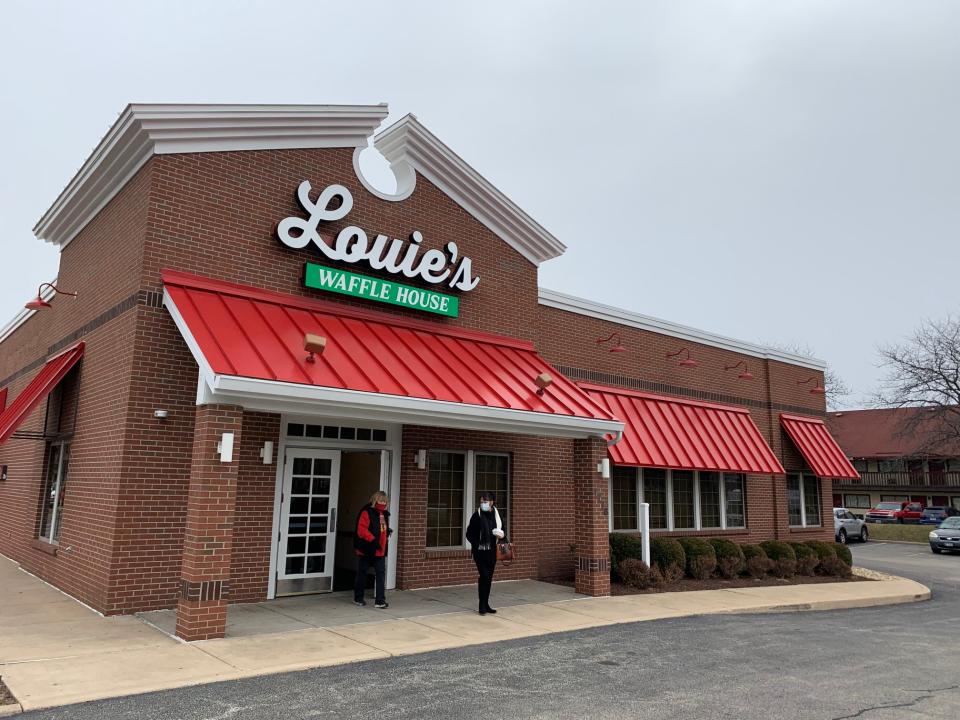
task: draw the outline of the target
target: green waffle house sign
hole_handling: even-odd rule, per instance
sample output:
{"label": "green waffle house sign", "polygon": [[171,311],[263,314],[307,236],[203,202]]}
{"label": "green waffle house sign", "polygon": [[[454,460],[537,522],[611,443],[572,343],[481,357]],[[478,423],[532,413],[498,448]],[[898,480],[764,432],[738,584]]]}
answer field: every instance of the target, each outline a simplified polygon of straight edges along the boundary
{"label": "green waffle house sign", "polygon": [[459,297],[397,283],[307,262],[305,268],[305,285],[311,288],[395,305],[457,318],[459,311]]}

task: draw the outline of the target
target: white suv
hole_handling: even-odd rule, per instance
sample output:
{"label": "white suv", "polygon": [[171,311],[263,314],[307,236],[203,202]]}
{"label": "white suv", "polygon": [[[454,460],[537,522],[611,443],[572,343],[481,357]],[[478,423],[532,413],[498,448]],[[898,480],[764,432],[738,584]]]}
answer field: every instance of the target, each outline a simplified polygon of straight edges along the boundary
{"label": "white suv", "polygon": [[862,542],[868,542],[868,529],[866,523],[862,520],[857,518],[845,508],[833,508],[835,537],[838,543],[845,544],[852,539],[858,539]]}

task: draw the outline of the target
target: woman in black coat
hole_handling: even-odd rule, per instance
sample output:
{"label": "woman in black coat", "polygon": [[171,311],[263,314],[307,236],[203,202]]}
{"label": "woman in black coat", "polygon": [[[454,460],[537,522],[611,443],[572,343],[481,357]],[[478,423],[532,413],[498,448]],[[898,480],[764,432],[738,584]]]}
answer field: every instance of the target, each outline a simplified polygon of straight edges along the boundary
{"label": "woman in black coat", "polygon": [[466,533],[466,537],[470,544],[473,558],[478,570],[479,615],[484,615],[488,613],[495,614],[496,612],[489,604],[489,597],[496,564],[496,543],[505,538],[500,517],[495,507],[495,495],[487,490],[480,495],[480,507],[471,516]]}

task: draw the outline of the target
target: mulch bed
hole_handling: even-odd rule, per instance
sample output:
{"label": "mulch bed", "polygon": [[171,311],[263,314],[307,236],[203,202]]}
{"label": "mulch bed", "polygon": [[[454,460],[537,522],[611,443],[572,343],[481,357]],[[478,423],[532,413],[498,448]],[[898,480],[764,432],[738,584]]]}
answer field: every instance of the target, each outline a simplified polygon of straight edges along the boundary
{"label": "mulch bed", "polygon": [[805,576],[797,575],[792,578],[787,579],[772,577],[758,578],[742,577],[733,579],[713,578],[706,580],[698,580],[687,578],[655,588],[641,590],[618,583],[611,583],[611,595],[649,594],[667,592],[710,590],[734,588],[744,588],[844,582],[853,582],[870,581],[869,579],[856,576],[849,578],[842,578],[831,576]]}
{"label": "mulch bed", "polygon": [[17,702],[15,698],[0,678],[0,706],[5,705],[13,704]]}

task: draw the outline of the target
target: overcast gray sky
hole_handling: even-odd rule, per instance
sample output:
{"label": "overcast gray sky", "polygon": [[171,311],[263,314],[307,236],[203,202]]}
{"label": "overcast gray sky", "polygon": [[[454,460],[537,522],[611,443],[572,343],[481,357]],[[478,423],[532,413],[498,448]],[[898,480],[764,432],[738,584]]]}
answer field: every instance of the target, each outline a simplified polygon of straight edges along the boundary
{"label": "overcast gray sky", "polygon": [[[5,0],[0,23],[0,131],[6,138],[0,175],[0,326],[57,271],[57,250],[33,238],[31,228],[129,101],[389,103],[393,121],[409,111],[568,246],[567,254],[542,266],[541,285],[746,340],[805,344],[830,363],[854,390],[854,407],[873,391],[878,379],[875,346],[907,335],[923,319],[958,311],[960,242],[960,2],[923,0],[694,1],[442,3],[404,2],[58,2]],[[371,174],[389,182],[376,157],[367,159]]]}

